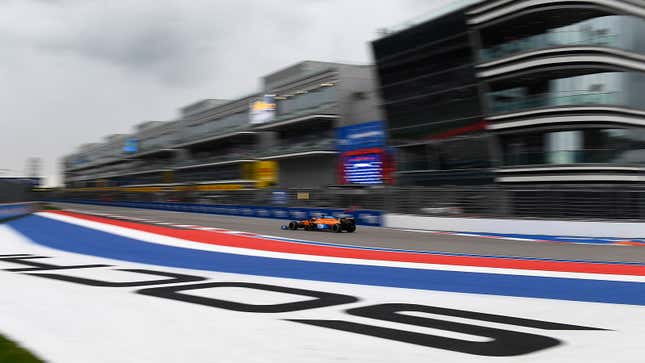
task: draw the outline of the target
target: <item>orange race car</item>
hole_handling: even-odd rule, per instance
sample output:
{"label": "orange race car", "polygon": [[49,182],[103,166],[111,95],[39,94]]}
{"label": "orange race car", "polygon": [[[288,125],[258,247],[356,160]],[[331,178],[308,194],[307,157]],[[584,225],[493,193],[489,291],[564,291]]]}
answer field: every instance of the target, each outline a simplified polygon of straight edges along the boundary
{"label": "orange race car", "polygon": [[307,231],[330,231],[339,233],[343,231],[352,232],[356,230],[355,218],[351,217],[322,216],[318,218],[314,217],[309,219],[290,222],[287,226],[283,226],[283,229],[296,230],[302,228]]}

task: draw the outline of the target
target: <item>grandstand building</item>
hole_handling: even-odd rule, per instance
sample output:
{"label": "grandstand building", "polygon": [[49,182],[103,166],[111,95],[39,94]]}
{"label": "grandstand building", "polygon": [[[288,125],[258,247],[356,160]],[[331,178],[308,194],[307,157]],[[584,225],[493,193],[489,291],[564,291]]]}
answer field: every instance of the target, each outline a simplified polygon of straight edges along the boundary
{"label": "grandstand building", "polygon": [[339,160],[335,140],[335,128],[363,122],[383,119],[378,104],[374,71],[372,66],[305,61],[263,77],[261,90],[248,96],[233,100],[207,99],[182,108],[179,120],[164,122],[146,122],[137,126],[134,134],[109,136],[101,143],[82,145],[75,154],[63,158],[64,182],[68,189],[83,191],[120,191],[145,192],[183,191],[202,192],[248,188],[283,187],[316,188],[338,183]]}
{"label": "grandstand building", "polygon": [[510,189],[543,186],[558,188],[583,185],[591,187],[639,186],[645,179],[645,4],[640,0],[472,0],[459,2],[447,11],[416,25],[390,33],[372,43],[391,143],[396,146],[398,161],[397,179],[400,185],[495,185]]}

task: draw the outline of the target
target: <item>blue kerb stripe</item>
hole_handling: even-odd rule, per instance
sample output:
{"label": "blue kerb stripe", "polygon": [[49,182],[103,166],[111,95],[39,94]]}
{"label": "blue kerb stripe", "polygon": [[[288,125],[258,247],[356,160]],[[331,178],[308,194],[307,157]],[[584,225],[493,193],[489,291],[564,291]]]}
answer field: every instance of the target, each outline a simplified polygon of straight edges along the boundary
{"label": "blue kerb stripe", "polygon": [[518,238],[548,241],[566,243],[604,244],[612,244],[616,242],[628,240],[638,242],[642,242],[642,239],[609,237],[587,237],[565,236],[544,235],[526,234],[500,233],[484,232],[455,232],[458,233],[465,233],[477,236],[484,236],[506,238]]}
{"label": "blue kerb stripe", "polygon": [[510,275],[417,269],[303,261],[231,254],[161,245],[115,235],[37,216],[31,216],[10,222],[10,226],[38,244],[65,251],[113,259],[163,266],[232,273],[332,282],[455,292],[594,302],[645,305],[645,283]]}

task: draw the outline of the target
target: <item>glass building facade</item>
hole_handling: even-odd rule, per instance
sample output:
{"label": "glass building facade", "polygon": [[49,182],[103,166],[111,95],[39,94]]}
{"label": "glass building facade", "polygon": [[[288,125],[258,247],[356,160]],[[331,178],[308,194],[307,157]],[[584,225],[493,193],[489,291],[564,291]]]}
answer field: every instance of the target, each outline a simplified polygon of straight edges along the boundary
{"label": "glass building facade", "polygon": [[562,106],[591,105],[601,105],[620,106],[638,109],[645,109],[645,104],[642,100],[641,95],[645,94],[645,74],[633,72],[604,72],[551,80],[544,80],[514,88],[491,92],[486,95],[490,114],[495,114],[520,111],[530,109]]}
{"label": "glass building facade", "polygon": [[[508,3],[486,0],[432,19],[372,42],[378,71],[391,144],[397,148],[398,180],[401,185],[472,184],[492,184],[515,172],[542,170],[552,181],[557,173],[555,166],[579,167],[587,170],[643,166],[645,159],[644,139],[645,127],[645,18],[638,16],[645,8],[630,1],[616,0],[623,8],[582,1],[571,4],[542,4],[517,1]],[[540,182],[539,176],[518,174],[516,180]],[[580,174],[567,180],[583,180]],[[639,10],[630,13],[629,7]]]}
{"label": "glass building facade", "polygon": [[[447,175],[465,169],[481,169],[480,173],[474,173],[466,181],[463,177],[455,178],[455,182],[474,183],[488,183],[493,180],[487,169],[490,165],[488,141],[482,126],[483,112],[478,83],[474,67],[475,54],[471,44],[465,14],[458,11],[429,21],[391,36],[375,41],[373,47],[384,102],[383,106],[387,116],[390,143],[397,147],[398,179],[401,184],[409,183],[431,185],[444,182]],[[439,180],[433,177],[441,174]]]}
{"label": "glass building facade", "polygon": [[645,19],[624,15],[608,15],[581,21],[576,23],[547,30],[538,34],[522,37],[486,47],[479,51],[479,59],[482,63],[526,52],[555,47],[574,46],[599,46],[615,48],[645,54],[645,37],[638,34],[645,34]]}
{"label": "glass building facade", "polygon": [[501,136],[502,141],[504,166],[550,165],[571,164],[615,164],[626,165],[630,164],[645,165],[645,130],[637,128],[588,128],[575,130],[531,132]]}

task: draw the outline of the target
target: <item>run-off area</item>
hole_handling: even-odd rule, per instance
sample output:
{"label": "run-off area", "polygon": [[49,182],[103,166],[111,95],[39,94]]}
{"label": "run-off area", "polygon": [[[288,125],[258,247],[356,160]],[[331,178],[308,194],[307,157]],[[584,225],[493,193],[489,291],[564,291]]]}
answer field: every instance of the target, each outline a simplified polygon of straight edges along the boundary
{"label": "run-off area", "polygon": [[366,362],[423,361],[459,362],[475,358],[479,361],[626,362],[639,360],[645,328],[641,323],[645,315],[644,306],[581,302],[445,292],[278,278],[156,266],[65,252],[36,244],[8,226],[0,226],[0,285],[5,289],[0,296],[0,331],[50,362],[201,362],[224,361],[247,362],[325,362],[339,360]]}

